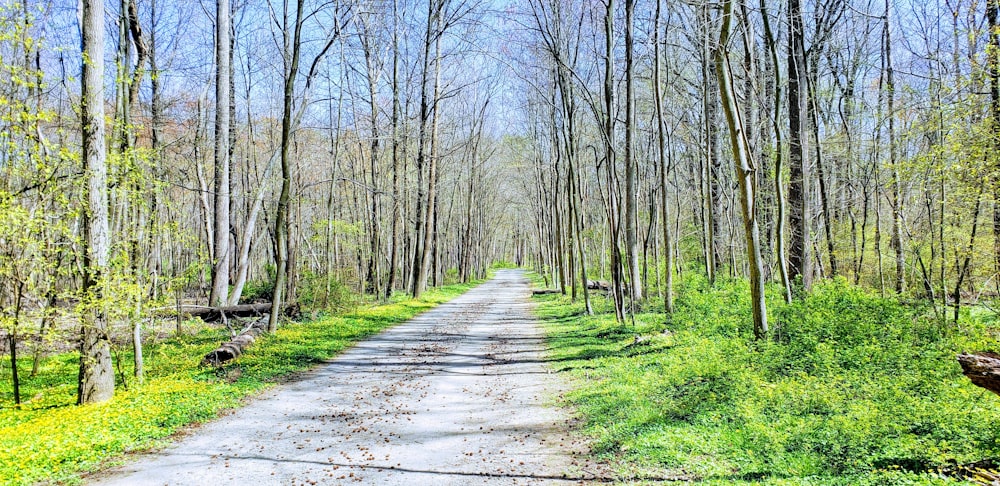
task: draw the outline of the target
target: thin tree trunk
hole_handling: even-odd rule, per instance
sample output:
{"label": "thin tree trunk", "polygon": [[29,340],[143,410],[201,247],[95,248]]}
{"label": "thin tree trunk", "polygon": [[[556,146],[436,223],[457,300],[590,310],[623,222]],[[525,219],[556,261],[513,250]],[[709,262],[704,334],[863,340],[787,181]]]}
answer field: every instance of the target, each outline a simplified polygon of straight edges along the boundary
{"label": "thin tree trunk", "polygon": [[[283,308],[285,292],[289,273],[289,214],[291,171],[292,106],[295,94],[295,80],[298,72],[302,23],[302,12],[304,0],[296,0],[294,30],[291,39],[288,34],[288,21],[287,10],[285,14],[285,59],[287,63],[285,69],[283,112],[281,128],[281,169],[282,179],[275,224],[276,246],[276,275],[272,303],[274,308]],[[280,313],[271,312],[268,322],[268,331],[273,332],[277,330]]]}
{"label": "thin tree trunk", "polygon": [[672,236],[668,219],[667,190],[667,172],[672,169],[672,164],[668,165],[666,150],[668,142],[663,112],[662,97],[660,37],[661,1],[657,0],[655,9],[654,32],[653,78],[654,98],[658,140],[657,149],[657,156],[659,163],[659,182],[662,228],[665,252],[664,295],[664,304],[665,312],[672,314],[674,310],[673,281],[673,269]]}
{"label": "thin tree trunk", "polygon": [[905,287],[905,257],[902,242],[902,196],[901,177],[897,159],[895,127],[895,93],[894,76],[891,53],[891,34],[889,20],[890,5],[889,0],[885,0],[885,10],[883,18],[883,57],[885,80],[884,88],[887,98],[888,138],[889,163],[892,173],[892,199],[891,203],[893,216],[891,243],[895,254],[896,260],[895,290],[897,294],[901,294]]}
{"label": "thin tree trunk", "polygon": [[727,53],[729,33],[732,16],[732,0],[726,0],[723,5],[722,26],[718,45],[715,51],[716,70],[723,110],[726,116],[736,168],[737,179],[740,191],[740,197],[749,264],[755,339],[762,339],[767,335],[768,328],[764,289],[763,267],[760,246],[756,204],[757,170],[751,158],[751,144],[747,138],[733,86],[732,75]]}
{"label": "thin tree trunk", "polygon": [[426,264],[424,260],[425,247],[431,243],[424,238],[426,232],[425,227],[430,214],[430,205],[425,205],[425,199],[423,179],[425,165],[429,165],[427,153],[429,148],[427,139],[432,108],[432,103],[437,102],[431,99],[431,55],[438,24],[436,18],[440,13],[438,6],[438,0],[430,0],[428,4],[428,16],[423,51],[423,64],[421,74],[421,87],[420,118],[416,164],[417,179],[416,183],[417,191],[416,221],[414,233],[412,279],[411,293],[414,298],[419,297],[424,291],[426,284]]}
{"label": "thin tree trunk", "polygon": [[638,218],[637,214],[638,198],[638,191],[636,185],[637,162],[635,161],[634,144],[635,119],[634,54],[633,25],[635,0],[625,0],[625,56],[626,70],[625,74],[626,88],[625,153],[625,224],[626,244],[630,285],[630,295],[633,300],[641,300],[643,296],[640,275],[638,248]]}
{"label": "thin tree trunk", "polygon": [[791,207],[789,218],[791,234],[791,243],[789,253],[790,278],[801,277],[802,285],[807,291],[811,289],[812,277],[811,237],[809,227],[811,219],[809,187],[810,170],[803,145],[805,139],[803,121],[805,110],[807,69],[804,50],[804,33],[800,0],[789,0],[788,8],[789,28],[788,62],[789,138],[790,178],[788,203]]}
{"label": "thin tree trunk", "polygon": [[609,229],[611,236],[611,265],[612,285],[617,321],[621,323],[625,321],[622,266],[619,236],[621,232],[619,211],[616,194],[617,190],[617,179],[615,173],[616,158],[614,142],[615,138],[614,43],[614,0],[607,0],[604,22],[605,39],[603,93],[604,101],[604,131],[603,135],[605,151],[605,160],[608,176],[607,185],[608,189],[607,210]]}
{"label": "thin tree trunk", "polygon": [[[422,240],[423,244],[420,250],[418,270],[416,276],[417,283],[421,289],[426,288],[434,247],[434,239],[437,187],[437,172],[438,138],[439,112],[438,108],[440,84],[440,39],[441,13],[439,9],[433,17],[434,25],[433,30],[437,33],[434,37],[434,76],[430,111],[432,116],[430,134],[430,154],[428,166],[428,178],[426,208],[426,217],[424,223]],[[414,297],[418,296],[419,292],[414,291]]]}
{"label": "thin tree trunk", "polygon": [[393,0],[392,67],[392,91],[393,95],[391,120],[392,130],[392,196],[392,217],[390,263],[385,290],[385,299],[389,298],[396,286],[397,268],[400,263],[400,243],[401,205],[400,200],[401,194],[400,179],[400,115],[399,44],[398,40],[399,26],[398,0]]}
{"label": "thin tree trunk", "polygon": [[774,181],[777,210],[776,221],[776,236],[775,234],[778,267],[784,290],[783,295],[787,303],[792,302],[791,283],[786,256],[786,215],[784,191],[782,182],[783,162],[783,147],[781,130],[779,119],[781,110],[780,73],[777,48],[770,22],[770,17],[766,9],[766,0],[760,0],[759,5],[763,21],[764,35],[773,68],[774,86],[773,98],[774,102],[773,112],[771,117],[775,140]]}

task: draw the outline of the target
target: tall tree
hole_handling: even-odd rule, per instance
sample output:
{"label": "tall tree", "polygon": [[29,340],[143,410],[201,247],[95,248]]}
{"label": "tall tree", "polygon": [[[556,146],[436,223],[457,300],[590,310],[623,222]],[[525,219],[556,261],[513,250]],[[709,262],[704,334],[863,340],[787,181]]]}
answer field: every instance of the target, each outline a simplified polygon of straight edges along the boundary
{"label": "tall tree", "polygon": [[77,402],[81,404],[105,402],[113,397],[115,380],[112,366],[109,327],[105,310],[103,277],[108,267],[110,245],[104,107],[104,47],[105,41],[104,20],[105,10],[103,0],[83,0],[81,19],[82,47],[81,105],[82,153],[83,167],[87,182],[84,201],[86,205],[83,212],[83,290],[89,305],[82,317],[80,359]]}
{"label": "tall tree", "polygon": [[714,54],[716,70],[723,110],[726,117],[733,154],[737,180],[740,192],[740,199],[749,267],[754,327],[754,334],[757,339],[762,339],[768,333],[768,326],[764,290],[764,279],[757,213],[758,170],[752,158],[751,144],[747,134],[735,91],[728,55],[729,39],[733,7],[732,0],[727,0],[723,2],[722,27]]}
{"label": "tall tree", "polygon": [[232,27],[230,0],[216,0],[215,56],[216,60],[215,92],[216,102],[215,109],[214,187],[213,236],[215,252],[213,266],[210,305],[225,305],[228,301],[231,262],[230,247],[231,222],[230,213],[230,187],[230,87],[232,79],[231,60],[231,31]]}
{"label": "tall tree", "polygon": [[304,0],[296,0],[293,12],[288,12],[289,6],[287,0],[284,3],[283,27],[284,39],[283,51],[284,73],[280,152],[281,182],[275,222],[276,248],[276,273],[272,304],[272,311],[269,316],[268,329],[271,333],[277,329],[279,317],[282,312],[290,268],[289,246],[290,232],[289,211],[292,171],[292,113],[295,95],[295,83],[299,68]]}
{"label": "tall tree", "polygon": [[[417,178],[417,218],[415,228],[416,239],[414,247],[412,294],[415,298],[422,294],[426,287],[433,243],[434,211],[436,168],[434,135],[436,123],[439,86],[440,42],[443,13],[447,0],[430,0],[428,4],[427,22],[423,47],[418,144],[418,150],[416,162]],[[423,186],[424,170],[427,166],[427,186]]]}
{"label": "tall tree", "polygon": [[790,278],[800,276],[805,289],[810,290],[812,282],[811,240],[809,227],[811,219],[809,189],[809,165],[804,148],[805,126],[806,81],[808,74],[805,57],[803,20],[800,0],[789,0],[787,9],[788,15],[788,101],[790,181],[788,194],[790,241],[788,260]]}
{"label": "tall tree", "polygon": [[661,220],[664,243],[665,269],[664,309],[668,314],[672,314],[674,310],[673,281],[673,265],[672,236],[668,215],[667,192],[667,173],[672,167],[668,164],[666,147],[668,143],[663,108],[661,70],[661,48],[660,25],[662,1],[656,0],[653,28],[654,32],[653,43],[654,47],[653,62],[653,92],[657,132],[657,156],[659,163],[659,181]]}
{"label": "tall tree", "polygon": [[773,101],[773,107],[770,114],[771,125],[774,135],[774,155],[773,174],[776,207],[775,224],[775,243],[776,261],[784,290],[783,295],[786,302],[790,303],[792,299],[790,276],[786,256],[786,205],[783,184],[783,156],[784,152],[782,134],[779,120],[781,111],[780,75],[777,42],[771,27],[770,16],[766,7],[766,0],[760,0],[759,4],[762,20],[764,38],[770,61],[769,65],[773,80],[771,97]]}
{"label": "tall tree", "polygon": [[990,120],[991,152],[992,156],[990,166],[994,177],[992,181],[994,206],[993,221],[994,251],[994,261],[995,271],[1000,272],[1000,0],[986,0],[986,15],[989,31],[987,49],[987,64],[990,82]]}
{"label": "tall tree", "polygon": [[635,0],[625,0],[625,75],[626,93],[625,146],[624,150],[625,162],[625,227],[630,289],[631,299],[636,300],[642,299],[642,283],[640,277],[637,228],[638,222],[637,210],[638,202],[638,191],[636,185],[637,162],[635,158],[635,108],[634,37],[634,20]]}
{"label": "tall tree", "polygon": [[607,0],[604,21],[604,39],[603,114],[603,131],[602,136],[605,154],[603,162],[606,166],[608,195],[606,209],[609,231],[611,235],[611,261],[612,289],[617,319],[621,322],[625,320],[623,290],[624,283],[620,244],[620,212],[616,194],[618,190],[616,171],[615,125],[616,127],[615,101],[614,20],[615,4],[614,0]]}
{"label": "tall tree", "polygon": [[897,156],[897,146],[895,122],[896,118],[895,109],[895,84],[892,60],[890,20],[890,1],[886,0],[884,4],[882,54],[884,80],[882,86],[886,97],[887,137],[889,158],[888,163],[892,174],[891,187],[892,230],[891,237],[891,245],[895,254],[896,270],[894,287],[897,293],[902,293],[905,286],[905,256],[902,242],[903,232],[902,184],[899,163]]}
{"label": "tall tree", "polygon": [[400,22],[399,0],[393,0],[392,43],[392,112],[391,116],[392,144],[392,209],[390,262],[385,290],[385,298],[390,297],[396,286],[397,274],[397,268],[400,264],[401,242],[400,230],[402,214],[401,191],[401,139],[400,69],[399,20]]}

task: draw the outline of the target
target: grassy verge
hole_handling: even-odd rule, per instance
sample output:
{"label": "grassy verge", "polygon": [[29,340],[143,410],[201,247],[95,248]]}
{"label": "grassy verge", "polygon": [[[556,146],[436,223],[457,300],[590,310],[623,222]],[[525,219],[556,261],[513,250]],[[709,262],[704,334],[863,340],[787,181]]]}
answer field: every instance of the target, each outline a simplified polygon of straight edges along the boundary
{"label": "grassy verge", "polygon": [[634,324],[617,325],[607,303],[600,303],[596,316],[583,316],[583,305],[555,295],[535,296],[540,317],[546,325],[556,369],[569,374],[576,386],[567,399],[583,414],[585,432],[594,438],[597,455],[616,464],[622,477],[638,483],[656,478],[685,478],[711,484],[851,485],[946,484],[956,482],[962,465],[1000,459],[1000,397],[974,386],[961,373],[954,356],[962,350],[999,349],[996,323],[967,317],[960,327],[942,325],[928,316],[928,310],[878,297],[840,281],[821,284],[805,299],[786,306],[776,294],[769,299],[772,334],[767,342],[753,342],[747,286],[742,282],[721,282],[713,287],[697,276],[687,276],[678,289],[676,312],[669,321],[658,309],[637,314]]}
{"label": "grassy verge", "polygon": [[[291,373],[303,370],[334,355],[353,343],[457,296],[474,285],[450,285],[429,291],[417,300],[398,297],[388,304],[357,309],[343,314],[285,326],[255,343],[251,351],[223,369],[215,370],[198,367],[199,360],[226,337],[225,330],[212,328],[157,344],[146,349],[147,380],[144,385],[119,391],[111,402],[94,406],[74,407],[78,361],[76,352],[53,356],[45,360],[37,377],[23,380],[22,393],[32,399],[20,409],[8,407],[0,409],[0,484],[33,484],[41,482],[78,483],[81,473],[96,470],[121,458],[122,454],[154,447],[183,426],[213,418],[223,410],[239,406],[242,401]],[[0,403],[12,403],[8,370],[0,372],[9,381],[0,381]],[[131,355],[117,357],[130,363]],[[27,376],[30,370],[26,367],[21,376]]]}

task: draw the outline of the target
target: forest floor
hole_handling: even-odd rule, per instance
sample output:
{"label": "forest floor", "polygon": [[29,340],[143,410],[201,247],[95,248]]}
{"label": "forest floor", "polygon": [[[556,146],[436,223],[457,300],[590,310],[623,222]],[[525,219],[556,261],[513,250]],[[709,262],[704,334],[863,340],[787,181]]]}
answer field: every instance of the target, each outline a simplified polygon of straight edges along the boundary
{"label": "forest floor", "polygon": [[137,457],[135,461],[90,479],[98,484],[333,484],[579,484],[606,478],[606,468],[587,459],[588,447],[582,438],[568,434],[574,419],[555,402],[566,386],[550,370],[544,356],[545,340],[530,310],[528,281],[521,271],[500,270],[495,278],[454,300],[361,343],[323,365],[273,389],[236,412],[198,428],[166,449]]}

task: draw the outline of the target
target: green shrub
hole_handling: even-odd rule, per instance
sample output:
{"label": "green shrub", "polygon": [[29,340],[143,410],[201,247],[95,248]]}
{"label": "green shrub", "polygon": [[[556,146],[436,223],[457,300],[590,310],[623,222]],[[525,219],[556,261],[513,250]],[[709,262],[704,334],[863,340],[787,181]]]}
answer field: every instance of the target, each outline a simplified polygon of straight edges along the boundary
{"label": "green shrub", "polygon": [[245,283],[240,300],[243,302],[252,302],[260,300],[268,302],[272,301],[273,297],[276,274],[276,267],[272,264],[267,264],[265,268],[266,278],[262,279],[249,280]]}
{"label": "green shrub", "polygon": [[[772,334],[765,342],[753,341],[747,282],[720,279],[711,286],[703,276],[689,272],[678,284],[674,316],[650,313],[636,315],[636,326],[616,324],[607,305],[598,306],[598,316],[581,316],[581,304],[559,296],[539,296],[538,312],[546,324],[556,367],[574,377],[575,388],[566,398],[580,410],[597,454],[614,461],[626,475],[654,477],[668,474],[698,477],[710,484],[945,484],[956,480],[935,472],[940,468],[1000,457],[1000,398],[974,386],[962,375],[954,355],[962,350],[998,348],[995,331],[986,319],[964,321],[960,329],[941,326],[927,307],[881,297],[837,279],[818,284],[811,294],[785,305],[778,289],[768,289]],[[635,334],[647,335],[636,342]]]}
{"label": "green shrub", "polygon": [[341,312],[352,309],[361,303],[361,298],[352,287],[346,284],[336,276],[307,272],[303,277],[298,296],[301,304],[308,309],[332,312]]}

